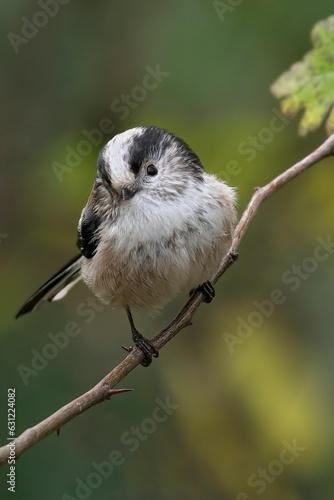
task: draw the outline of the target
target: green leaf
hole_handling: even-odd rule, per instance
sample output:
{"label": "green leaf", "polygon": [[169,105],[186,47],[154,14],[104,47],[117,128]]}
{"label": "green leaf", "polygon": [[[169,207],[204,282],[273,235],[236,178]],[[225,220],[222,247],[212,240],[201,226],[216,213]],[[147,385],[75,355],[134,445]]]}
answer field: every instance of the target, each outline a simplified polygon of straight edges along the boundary
{"label": "green leaf", "polygon": [[326,130],[328,134],[334,133],[334,15],[326,19],[317,23],[312,30],[311,37],[314,48],[304,56],[303,60],[294,64],[275,81],[270,90],[277,99],[281,99],[281,109],[284,114],[293,117],[301,110],[305,109],[299,127],[299,134],[303,136],[319,127],[327,115]]}

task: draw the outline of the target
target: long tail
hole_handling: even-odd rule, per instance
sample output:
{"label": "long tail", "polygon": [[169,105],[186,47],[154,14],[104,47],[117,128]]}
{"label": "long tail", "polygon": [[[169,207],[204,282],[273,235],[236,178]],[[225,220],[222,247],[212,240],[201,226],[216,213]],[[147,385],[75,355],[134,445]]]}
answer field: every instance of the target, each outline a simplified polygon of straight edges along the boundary
{"label": "long tail", "polygon": [[46,301],[59,300],[64,297],[69,290],[73,286],[81,279],[80,272],[82,261],[82,255],[80,254],[76,256],[51,278],[31,296],[21,308],[16,315],[16,318],[33,310],[38,307],[41,302]]}

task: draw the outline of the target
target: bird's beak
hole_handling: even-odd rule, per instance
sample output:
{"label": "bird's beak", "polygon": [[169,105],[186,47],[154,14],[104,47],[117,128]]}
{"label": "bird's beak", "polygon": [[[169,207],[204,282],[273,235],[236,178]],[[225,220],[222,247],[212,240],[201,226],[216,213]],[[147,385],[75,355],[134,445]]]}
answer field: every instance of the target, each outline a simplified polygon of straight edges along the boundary
{"label": "bird's beak", "polygon": [[121,198],[124,200],[128,200],[130,199],[137,193],[138,189],[139,188],[134,187],[128,188],[130,187],[124,187],[121,191]]}

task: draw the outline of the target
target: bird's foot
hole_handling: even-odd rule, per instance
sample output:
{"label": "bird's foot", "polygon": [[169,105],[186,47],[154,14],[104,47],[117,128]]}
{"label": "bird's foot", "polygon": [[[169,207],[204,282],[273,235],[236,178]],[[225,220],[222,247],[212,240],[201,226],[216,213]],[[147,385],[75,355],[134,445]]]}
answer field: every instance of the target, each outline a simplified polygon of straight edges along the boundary
{"label": "bird's foot", "polygon": [[199,291],[203,292],[204,297],[203,301],[206,303],[210,303],[213,299],[215,296],[215,290],[213,286],[210,281],[207,281],[202,284],[196,288],[190,291],[189,295],[191,295],[196,292]]}
{"label": "bird's foot", "polygon": [[[137,331],[133,331],[132,335],[135,346],[139,348],[144,354],[144,358],[140,365],[146,367],[150,365],[152,361],[152,356],[157,358],[159,356],[159,352],[154,346],[151,341],[147,339],[141,334]],[[122,346],[127,352],[131,352],[133,349],[133,347],[126,347]]]}

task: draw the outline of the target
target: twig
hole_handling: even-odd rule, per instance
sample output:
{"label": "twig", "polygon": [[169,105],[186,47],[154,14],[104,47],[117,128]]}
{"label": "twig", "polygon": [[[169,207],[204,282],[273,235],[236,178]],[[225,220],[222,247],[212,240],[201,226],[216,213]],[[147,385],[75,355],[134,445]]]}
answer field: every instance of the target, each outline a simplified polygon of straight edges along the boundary
{"label": "twig", "polygon": [[[128,389],[112,390],[118,383],[142,361],[143,355],[139,348],[134,348],[121,363],[117,366],[94,387],[87,392],[63,407],[50,416],[33,427],[26,430],[15,439],[15,448],[16,458],[50,434],[57,431],[69,421],[93,406],[108,399],[115,394],[126,391]],[[215,284],[237,258],[237,251],[243,237],[250,225],[263,201],[273,194],[295,177],[310,167],[316,164],[325,158],[333,155],[334,143],[334,133],[319,147],[305,158],[288,169],[266,185],[256,189],[235,230],[230,250],[222,261],[219,269],[211,281]],[[176,317],[158,334],[152,340],[155,347],[159,350],[184,328],[190,325],[193,316],[203,299],[202,292],[196,292],[188,301]],[[6,445],[0,448],[0,465],[6,463],[9,455],[9,447]]]}

